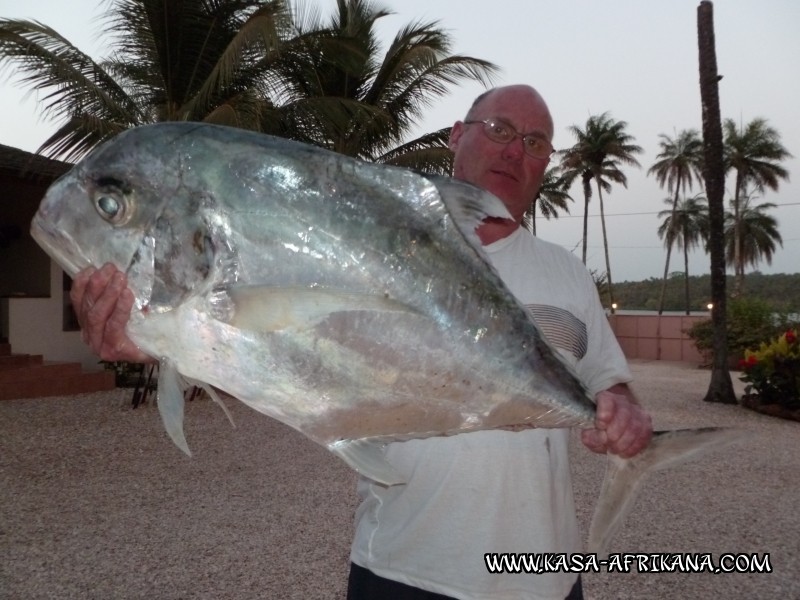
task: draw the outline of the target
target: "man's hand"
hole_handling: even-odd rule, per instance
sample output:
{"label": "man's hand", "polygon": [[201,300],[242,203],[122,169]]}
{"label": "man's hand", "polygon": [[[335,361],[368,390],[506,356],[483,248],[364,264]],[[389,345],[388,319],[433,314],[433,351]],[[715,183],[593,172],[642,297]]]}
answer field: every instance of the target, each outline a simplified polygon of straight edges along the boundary
{"label": "man's hand", "polygon": [[92,267],[79,272],[74,279],[70,293],[70,297],[82,331],[82,338],[92,351],[102,359],[108,361],[153,362],[154,359],[142,352],[127,336],[125,330],[135,299],[133,293],[128,289],[126,276],[112,264],[107,264],[98,270]]}
{"label": "man's hand", "polygon": [[652,436],[652,422],[650,417],[638,403],[626,384],[618,384],[608,390],[598,393],[596,397],[597,411],[594,429],[584,430],[581,435],[582,441],[586,447],[595,452],[616,454],[624,458],[629,458],[637,454],[647,446]]}

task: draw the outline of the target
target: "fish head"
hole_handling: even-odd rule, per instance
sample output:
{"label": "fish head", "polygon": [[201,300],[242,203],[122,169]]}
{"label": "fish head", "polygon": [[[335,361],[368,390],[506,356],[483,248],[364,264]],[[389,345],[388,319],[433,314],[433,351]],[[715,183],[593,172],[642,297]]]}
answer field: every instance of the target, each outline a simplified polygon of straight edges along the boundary
{"label": "fish head", "polygon": [[216,256],[215,248],[225,243],[218,239],[223,228],[215,220],[212,197],[207,191],[204,176],[192,169],[193,149],[183,140],[185,128],[174,129],[174,136],[163,125],[159,128],[147,126],[127,130],[95,149],[49,188],[31,224],[31,234],[40,246],[71,276],[90,266],[98,268],[108,262],[127,273],[129,286],[135,295],[137,308],[147,307],[162,311],[170,309],[208,282]]}

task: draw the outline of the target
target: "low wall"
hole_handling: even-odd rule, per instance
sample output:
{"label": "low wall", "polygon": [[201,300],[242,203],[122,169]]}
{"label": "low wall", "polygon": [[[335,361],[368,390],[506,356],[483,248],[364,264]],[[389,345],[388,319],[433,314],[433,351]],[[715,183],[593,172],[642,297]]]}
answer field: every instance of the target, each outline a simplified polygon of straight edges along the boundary
{"label": "low wall", "polygon": [[623,313],[618,312],[609,316],[609,322],[627,358],[636,359],[678,361],[700,364],[705,361],[686,331],[696,322],[709,319],[710,315],[706,313],[692,315],[678,314],[664,314],[660,316],[655,313],[630,311]]}

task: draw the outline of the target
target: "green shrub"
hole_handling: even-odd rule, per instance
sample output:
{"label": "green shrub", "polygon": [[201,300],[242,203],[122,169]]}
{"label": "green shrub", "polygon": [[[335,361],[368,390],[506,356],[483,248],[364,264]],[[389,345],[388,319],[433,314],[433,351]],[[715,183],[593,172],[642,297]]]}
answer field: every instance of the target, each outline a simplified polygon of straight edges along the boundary
{"label": "green shrub", "polygon": [[[726,322],[727,336],[727,348],[729,356],[736,358],[742,357],[746,349],[756,347],[765,340],[772,339],[792,325],[787,313],[776,313],[774,308],[764,300],[745,298],[738,298],[728,301]],[[687,332],[700,352],[708,356],[713,355],[713,326],[710,319],[695,323]]]}
{"label": "green shrub", "polygon": [[758,394],[761,404],[778,404],[789,409],[800,409],[800,346],[797,329],[791,329],[767,343],[761,343],[758,350],[746,350],[739,366],[742,370],[741,380],[747,384],[745,390],[746,394]]}

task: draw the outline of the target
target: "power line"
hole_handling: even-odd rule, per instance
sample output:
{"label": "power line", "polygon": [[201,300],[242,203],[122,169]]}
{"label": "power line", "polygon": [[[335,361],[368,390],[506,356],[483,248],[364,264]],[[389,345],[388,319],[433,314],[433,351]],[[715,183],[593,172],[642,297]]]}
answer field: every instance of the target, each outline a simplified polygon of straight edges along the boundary
{"label": "power line", "polygon": [[[664,211],[654,211],[650,212],[643,212],[621,213],[606,213],[604,217],[632,216],[657,215]],[[787,203],[775,204],[774,208],[779,208],[787,206],[796,206],[800,205],[800,202],[791,202]],[[567,218],[583,218],[584,215],[563,214],[557,217],[558,219]],[[599,217],[602,215],[598,214],[589,214],[588,217]]]}

